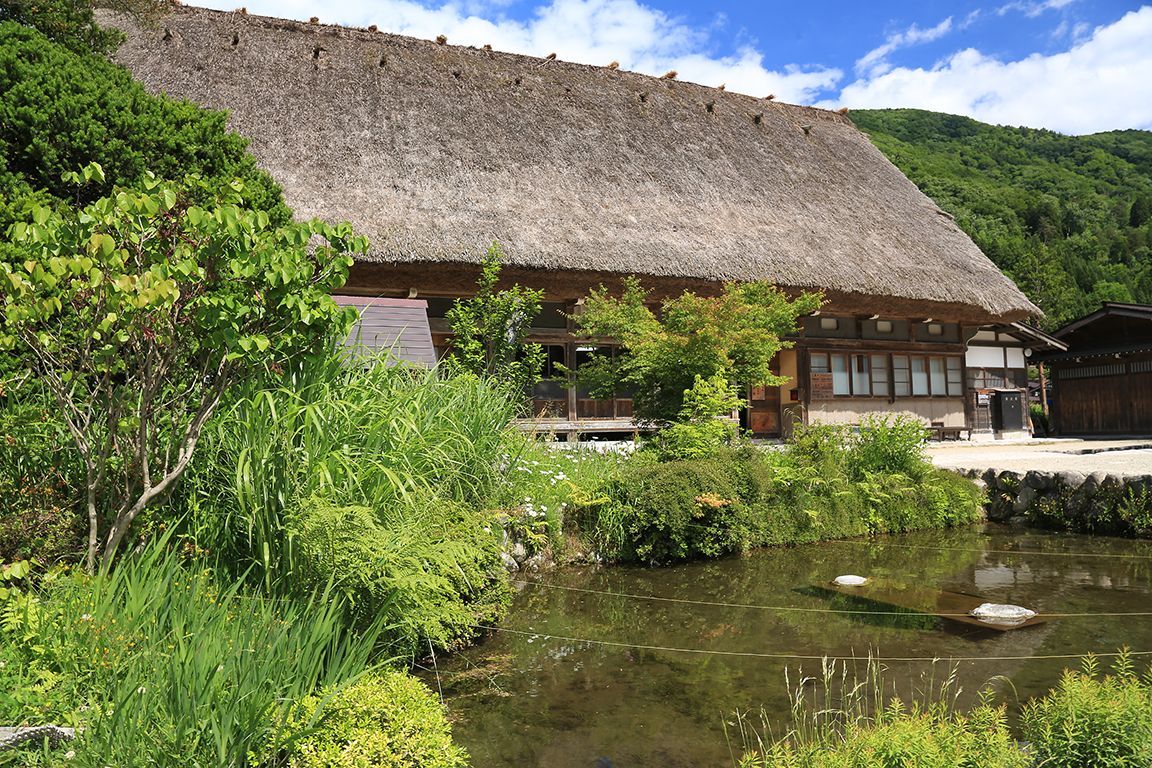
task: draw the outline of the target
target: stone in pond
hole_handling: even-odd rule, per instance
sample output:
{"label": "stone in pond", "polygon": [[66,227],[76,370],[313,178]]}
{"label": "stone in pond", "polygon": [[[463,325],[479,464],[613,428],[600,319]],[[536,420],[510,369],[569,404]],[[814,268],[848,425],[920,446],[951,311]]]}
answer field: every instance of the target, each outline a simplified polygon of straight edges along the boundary
{"label": "stone in pond", "polygon": [[1037,614],[1033,611],[1020,606],[1005,604],[984,603],[970,611],[970,615],[984,622],[1000,624],[1018,624],[1032,618]]}
{"label": "stone in pond", "polygon": [[868,580],[864,577],[853,575],[842,575],[837,577],[833,581],[833,583],[839,586],[863,586]]}

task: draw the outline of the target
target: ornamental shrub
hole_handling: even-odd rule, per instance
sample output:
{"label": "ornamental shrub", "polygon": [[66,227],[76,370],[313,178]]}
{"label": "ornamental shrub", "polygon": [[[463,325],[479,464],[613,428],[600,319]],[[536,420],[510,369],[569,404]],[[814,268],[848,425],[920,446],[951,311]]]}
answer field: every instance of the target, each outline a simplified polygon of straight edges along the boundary
{"label": "ornamental shrub", "polygon": [[738,425],[726,417],[743,403],[733,390],[733,386],[723,374],[716,374],[707,378],[697,375],[691,388],[683,392],[683,404],[676,421],[658,432],[651,444],[658,452],[661,459],[665,460],[705,458],[732,444],[737,439]]}
{"label": "ornamental shrub", "polygon": [[664,563],[700,557],[714,557],[749,547],[753,540],[749,509],[742,498],[739,468],[723,457],[670,462],[626,470],[607,484],[605,500],[597,507],[597,517],[602,510],[607,520],[614,517],[622,529],[618,533],[620,551],[601,553],[619,559],[655,563]]}
{"label": "ornamental shrub", "polygon": [[[74,52],[34,30],[11,21],[0,21],[0,232],[23,217],[19,205],[10,211],[3,202],[40,190],[54,198],[80,207],[112,192],[118,186],[134,185],[149,171],[162,178],[178,178],[197,173],[217,191],[237,177],[243,181],[248,206],[267,212],[274,224],[287,224],[291,217],[279,187],[246,151],[247,141],[227,130],[225,112],[204,110],[188,102],[150,94],[125,69],[95,55]],[[101,183],[77,190],[61,177],[92,162],[100,163],[107,177]]]}
{"label": "ornamental shrub", "polygon": [[462,768],[468,763],[466,751],[451,742],[450,728],[443,708],[432,692],[418,680],[401,671],[387,670],[367,677],[339,691],[307,697],[299,707],[298,724],[313,723],[315,731],[292,746],[288,763],[289,768]]}

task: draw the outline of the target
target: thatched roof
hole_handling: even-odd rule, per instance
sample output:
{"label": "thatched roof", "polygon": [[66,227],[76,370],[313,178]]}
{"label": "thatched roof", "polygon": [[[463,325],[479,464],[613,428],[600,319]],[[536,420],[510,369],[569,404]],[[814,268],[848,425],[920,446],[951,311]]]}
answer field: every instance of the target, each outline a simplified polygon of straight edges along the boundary
{"label": "thatched roof", "polygon": [[512,265],[553,270],[574,269],[709,280],[766,279],[782,286],[929,300],[968,307],[1004,320],[1040,313],[959,228],[908,180],[843,115],[630,72],[442,44],[376,32],[178,6],[154,28],[104,15],[130,34],[118,57],[148,88],[231,112],[230,125],[251,141],[251,151],[282,185],[298,216],[349,221],[372,241],[371,261],[476,263],[493,240],[500,242]]}

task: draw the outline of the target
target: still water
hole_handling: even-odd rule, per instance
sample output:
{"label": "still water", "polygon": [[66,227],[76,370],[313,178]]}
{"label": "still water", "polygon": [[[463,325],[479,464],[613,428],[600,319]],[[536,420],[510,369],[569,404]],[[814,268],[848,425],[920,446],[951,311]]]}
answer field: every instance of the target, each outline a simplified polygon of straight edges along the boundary
{"label": "still water", "polygon": [[[523,577],[541,584],[522,584],[508,619],[482,643],[439,662],[439,676],[424,675],[431,686],[442,685],[457,741],[470,750],[475,768],[545,766],[552,768],[731,766],[741,744],[723,726],[738,712],[766,712],[775,732],[783,733],[790,718],[787,680],[817,672],[821,663],[810,656],[967,659],[955,664],[965,702],[990,683],[1010,709],[1051,687],[1071,660],[1039,657],[1118,650],[1152,651],[1152,616],[1055,617],[1038,626],[1008,632],[976,631],[930,615],[887,615],[819,612],[869,607],[818,589],[840,574],[856,574],[897,583],[976,595],[994,602],[1022,605],[1044,614],[1098,614],[1152,611],[1152,543],[992,527],[980,527],[758,551],[748,556],[660,569],[618,568],[567,569]],[[918,661],[886,661],[884,675],[886,683],[905,693],[948,674],[952,665]]]}

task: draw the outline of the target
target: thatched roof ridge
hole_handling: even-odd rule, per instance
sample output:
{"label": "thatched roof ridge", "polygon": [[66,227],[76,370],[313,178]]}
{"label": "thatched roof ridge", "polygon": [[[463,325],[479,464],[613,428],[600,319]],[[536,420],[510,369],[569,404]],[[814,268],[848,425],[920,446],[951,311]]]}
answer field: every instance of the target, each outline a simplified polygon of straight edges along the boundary
{"label": "thatched roof ridge", "polygon": [[792,288],[816,288],[961,305],[992,318],[1011,320],[1039,312],[948,217],[923,195],[841,114],[621,70],[443,44],[371,31],[178,6],[153,29],[102,13],[130,35],[117,57],[149,88],[230,112],[230,126],[249,139],[255,156],[283,185],[288,202],[300,216],[347,220],[373,241],[370,261],[476,263],[493,240],[499,240],[511,263],[526,268],[587,270],[709,280],[764,279]]}

